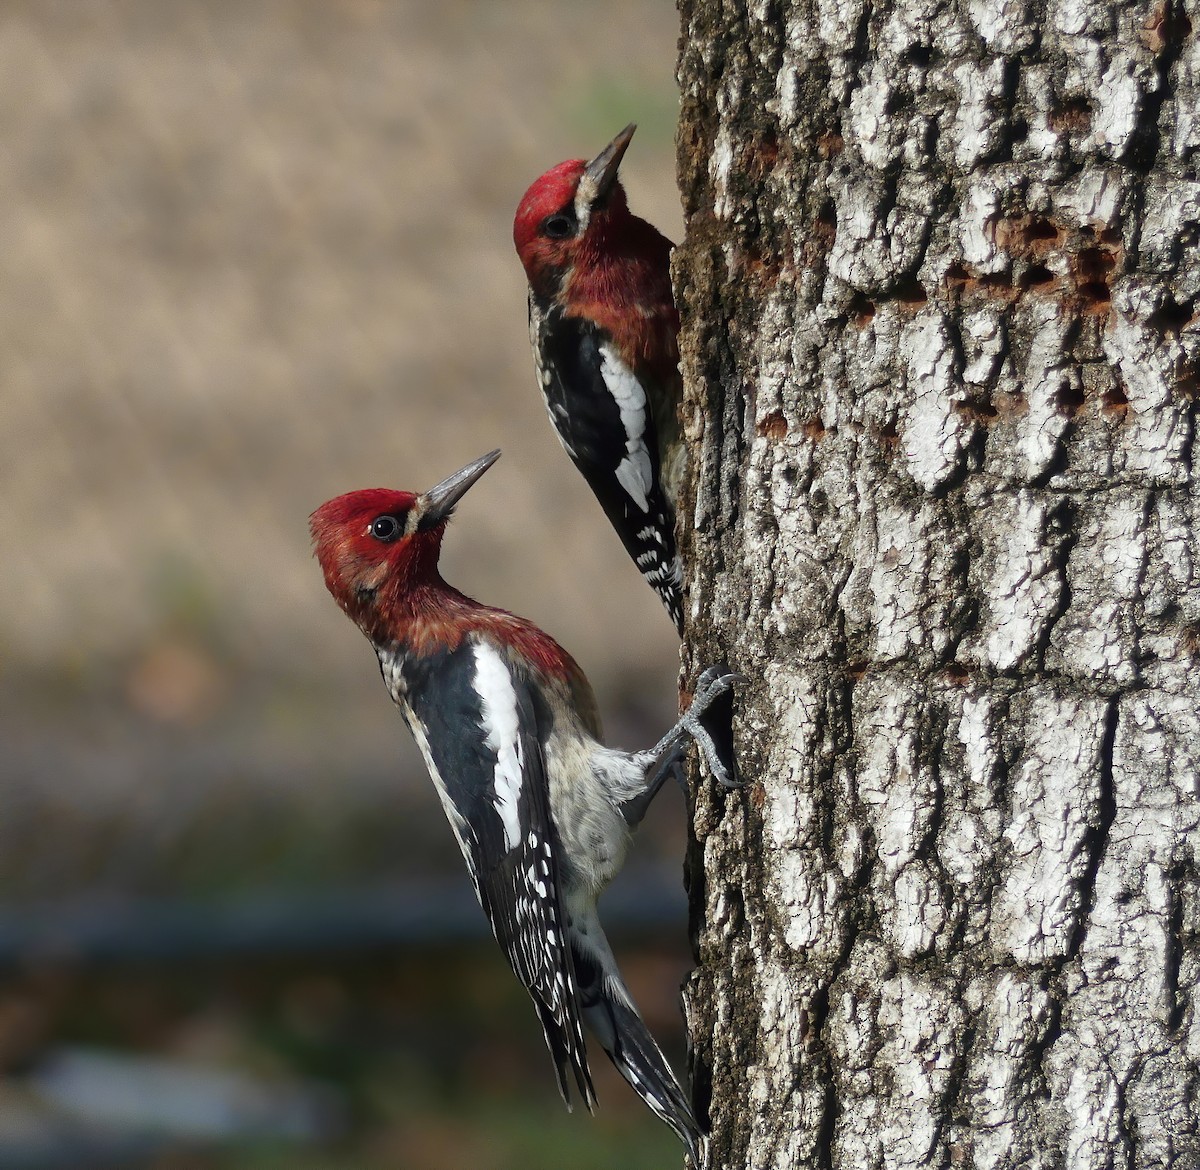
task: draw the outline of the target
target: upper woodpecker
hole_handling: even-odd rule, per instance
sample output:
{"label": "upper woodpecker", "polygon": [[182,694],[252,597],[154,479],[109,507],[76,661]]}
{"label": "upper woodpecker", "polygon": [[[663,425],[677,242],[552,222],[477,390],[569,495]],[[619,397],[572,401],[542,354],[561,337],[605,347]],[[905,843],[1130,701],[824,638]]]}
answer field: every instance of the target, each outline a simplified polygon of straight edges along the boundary
{"label": "upper woodpecker", "polygon": [[445,583],[437,567],[445,526],[457,502],[500,455],[493,450],[421,494],[378,489],[353,492],[325,503],[310,518],[316,554],[332,596],[374,645],[386,686],[416,739],[468,867],[475,891],[508,962],[533,999],[556,1069],[560,1089],[569,1106],[568,1069],[589,1109],[595,1101],[580,1023],[585,1021],[624,1077],[697,1158],[700,1131],[687,1098],[636,1010],[597,919],[596,898],[622,866],[633,829],[692,738],[719,776],[721,766],[698,719],[708,705],[728,690],[737,677],[712,669],[701,675],[691,707],[661,741],[650,750],[628,753],[603,746],[594,695],[578,665],[551,637],[521,617],[476,602]]}
{"label": "upper woodpecker", "polygon": [[673,244],[648,222],[630,213],[617,170],[636,128],[631,123],[591,161],[570,160],[553,167],[531,185],[518,205],[513,226],[514,242],[529,282],[529,326],[537,373],[549,416],[561,443],[593,491],[639,570],[659,595],[682,635],[682,576],[675,544],[675,507],[685,462],[677,412],[681,396],[678,344],[679,319],[673,300],[668,261]]}

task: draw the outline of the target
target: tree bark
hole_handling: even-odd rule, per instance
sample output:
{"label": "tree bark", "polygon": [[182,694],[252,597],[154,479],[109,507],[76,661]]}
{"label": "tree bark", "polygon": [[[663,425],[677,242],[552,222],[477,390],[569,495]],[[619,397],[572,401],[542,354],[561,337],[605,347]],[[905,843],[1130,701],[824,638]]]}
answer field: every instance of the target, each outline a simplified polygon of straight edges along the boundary
{"label": "tree bark", "polygon": [[699,964],[685,991],[698,1109],[712,1123],[711,1167],[1072,1167],[1200,1167],[1200,1056],[1197,839],[1200,754],[1200,550],[1193,454],[1200,371],[1200,181],[1200,12],[1195,1],[861,0],[682,0],[680,164],[687,232],[675,259],[693,483],[680,519],[690,586],[688,670],[722,659],[745,674],[735,727],[744,789],[697,788],[689,879]]}

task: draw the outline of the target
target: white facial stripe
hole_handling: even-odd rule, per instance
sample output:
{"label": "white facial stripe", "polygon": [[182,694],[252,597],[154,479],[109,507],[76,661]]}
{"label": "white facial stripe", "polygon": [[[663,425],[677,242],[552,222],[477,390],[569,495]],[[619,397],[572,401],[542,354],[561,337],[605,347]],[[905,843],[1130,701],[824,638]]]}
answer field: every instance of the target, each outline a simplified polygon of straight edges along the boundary
{"label": "white facial stripe", "polygon": [[523,764],[516,696],[508,669],[498,652],[484,641],[474,646],[475,670],[473,686],[480,699],[486,745],[497,755],[493,781],[493,803],[502,821],[506,848],[512,850],[520,843],[521,835],[518,814],[518,803],[523,781]]}
{"label": "white facial stripe", "polygon": [[604,343],[600,346],[602,378],[617,404],[625,433],[627,454],[616,470],[617,479],[630,497],[644,513],[649,511],[648,496],[652,486],[652,465],[644,439],[647,417],[647,403],[645,391],[638,379],[620,359],[610,344]]}
{"label": "white facial stripe", "polygon": [[577,188],[574,203],[574,212],[578,224],[577,235],[581,236],[586,232],[590,218],[591,210],[598,193],[596,185],[585,173],[580,179]]}

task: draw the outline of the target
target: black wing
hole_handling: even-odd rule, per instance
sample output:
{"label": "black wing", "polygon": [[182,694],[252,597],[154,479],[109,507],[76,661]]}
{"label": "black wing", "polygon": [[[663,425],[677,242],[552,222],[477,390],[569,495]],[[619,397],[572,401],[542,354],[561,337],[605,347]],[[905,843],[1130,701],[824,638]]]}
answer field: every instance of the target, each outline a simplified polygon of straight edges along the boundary
{"label": "black wing", "polygon": [[454,651],[406,661],[404,667],[409,719],[465,858],[478,897],[506,959],[531,996],[555,1065],[560,1090],[569,1107],[568,1068],[589,1110],[595,1102],[580,1019],[577,988],[561,893],[557,837],[549,811],[548,786],[537,731],[537,716],[530,686],[513,672],[497,649],[487,641],[468,639]]}
{"label": "black wing", "polygon": [[591,321],[565,315],[556,305],[540,302],[531,294],[529,303],[531,336],[539,381],[551,421],[565,449],[589,485],[640,572],[660,596],[678,630],[682,633],[681,573],[676,550],[674,510],[662,487],[659,444],[653,412],[643,382],[621,359],[611,339]]}

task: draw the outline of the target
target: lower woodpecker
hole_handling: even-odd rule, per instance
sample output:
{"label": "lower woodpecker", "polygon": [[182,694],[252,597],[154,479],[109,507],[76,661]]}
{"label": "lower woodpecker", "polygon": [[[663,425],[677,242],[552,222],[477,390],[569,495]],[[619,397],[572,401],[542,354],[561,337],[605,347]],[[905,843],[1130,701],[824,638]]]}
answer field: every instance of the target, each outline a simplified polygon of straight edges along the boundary
{"label": "lower woodpecker", "polygon": [[604,746],[594,693],[580,668],[560,645],[531,622],[469,598],[443,581],[437,566],[445,528],[457,503],[501,454],[492,450],[421,494],[374,488],[341,495],[318,508],[309,519],[317,557],[331,595],[367,637],[375,650],[386,686],[417,742],[467,866],[475,891],[505,957],[533,1000],[568,1108],[571,1078],[589,1109],[596,1103],[581,1024],[585,1022],[627,1082],[678,1136],[697,1165],[702,1134],[688,1098],[633,1004],[598,919],[596,899],[622,867],[634,830],[666,778],[677,770],[690,742],[696,742],[716,780],[730,781],[700,718],[739,678],[719,667],[703,672],[688,710],[653,748],[631,753]]}

